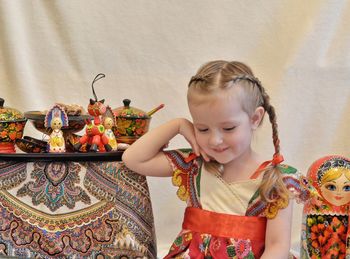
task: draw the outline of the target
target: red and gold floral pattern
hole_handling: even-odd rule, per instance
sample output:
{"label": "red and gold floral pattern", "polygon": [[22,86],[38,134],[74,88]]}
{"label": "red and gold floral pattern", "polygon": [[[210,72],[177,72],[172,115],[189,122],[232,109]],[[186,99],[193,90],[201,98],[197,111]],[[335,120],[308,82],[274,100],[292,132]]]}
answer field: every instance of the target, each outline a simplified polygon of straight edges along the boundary
{"label": "red and gold floral pattern", "polygon": [[246,259],[250,259],[254,258],[254,256],[250,240],[229,238],[217,237],[207,234],[194,233],[187,231],[183,231],[177,238],[174,242],[170,249],[169,254],[164,258],[225,258]]}
{"label": "red and gold floral pattern", "polygon": [[311,258],[345,258],[346,246],[346,239],[347,225],[344,223],[347,222],[346,216],[314,215],[315,216],[310,215],[307,219],[307,227],[306,229],[309,234],[307,237],[308,254],[312,255]]}
{"label": "red and gold floral pattern", "polygon": [[23,130],[26,123],[26,121],[18,121],[16,122],[1,122],[0,125],[0,142],[14,142],[16,138],[21,138],[23,134]]}

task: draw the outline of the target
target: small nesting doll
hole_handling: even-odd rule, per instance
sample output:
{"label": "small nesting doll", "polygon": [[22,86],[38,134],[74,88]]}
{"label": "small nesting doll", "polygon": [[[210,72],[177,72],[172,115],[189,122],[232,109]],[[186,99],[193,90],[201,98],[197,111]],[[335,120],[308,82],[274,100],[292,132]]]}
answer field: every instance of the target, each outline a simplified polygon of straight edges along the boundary
{"label": "small nesting doll", "polygon": [[44,124],[46,128],[50,128],[52,129],[52,133],[50,135],[48,142],[48,151],[52,153],[55,152],[64,152],[66,151],[65,146],[65,141],[62,130],[60,129],[64,126],[68,126],[68,117],[63,108],[58,105],[56,105],[50,109],[47,113],[45,117],[45,124]]}
{"label": "small nesting doll", "polygon": [[111,147],[113,151],[116,151],[117,149],[117,143],[116,138],[113,131],[113,128],[116,124],[116,122],[114,114],[110,106],[106,106],[106,111],[103,116],[103,124],[105,128],[104,134],[108,139],[108,143]]}
{"label": "small nesting doll", "polygon": [[309,169],[306,180],[311,194],[311,199],[304,205],[301,244],[301,258],[341,258],[350,258],[349,241],[347,242],[349,234],[348,228],[349,220],[350,188],[350,160],[341,156],[332,155],[321,158],[314,162]]}

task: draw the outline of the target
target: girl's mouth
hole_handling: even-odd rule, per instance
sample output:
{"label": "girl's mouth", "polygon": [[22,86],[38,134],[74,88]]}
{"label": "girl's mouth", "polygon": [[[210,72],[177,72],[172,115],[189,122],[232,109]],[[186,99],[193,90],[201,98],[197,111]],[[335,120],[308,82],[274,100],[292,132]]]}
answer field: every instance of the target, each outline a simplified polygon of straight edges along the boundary
{"label": "girl's mouth", "polygon": [[335,196],[336,201],[337,200],[340,200],[344,197],[340,196]]}
{"label": "girl's mouth", "polygon": [[217,148],[213,149],[215,152],[220,153],[227,150],[229,148]]}

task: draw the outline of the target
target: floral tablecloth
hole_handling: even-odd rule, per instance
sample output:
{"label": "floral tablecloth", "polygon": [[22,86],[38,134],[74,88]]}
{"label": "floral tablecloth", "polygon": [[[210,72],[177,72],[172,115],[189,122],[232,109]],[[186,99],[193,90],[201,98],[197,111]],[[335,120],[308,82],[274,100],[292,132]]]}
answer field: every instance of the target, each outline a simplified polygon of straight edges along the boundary
{"label": "floral tablecloth", "polygon": [[156,245],[153,216],[146,178],[135,173],[126,168],[122,162],[37,162],[0,161],[0,255],[11,256],[18,258],[144,258],[156,258]]}

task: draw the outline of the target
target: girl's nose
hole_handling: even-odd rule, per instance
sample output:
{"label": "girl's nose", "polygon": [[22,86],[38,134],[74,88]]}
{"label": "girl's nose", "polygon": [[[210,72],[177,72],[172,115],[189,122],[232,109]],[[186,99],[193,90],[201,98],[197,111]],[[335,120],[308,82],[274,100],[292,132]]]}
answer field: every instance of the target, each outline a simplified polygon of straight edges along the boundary
{"label": "girl's nose", "polygon": [[223,141],[221,134],[217,132],[212,132],[209,139],[209,145],[214,146],[220,145]]}

